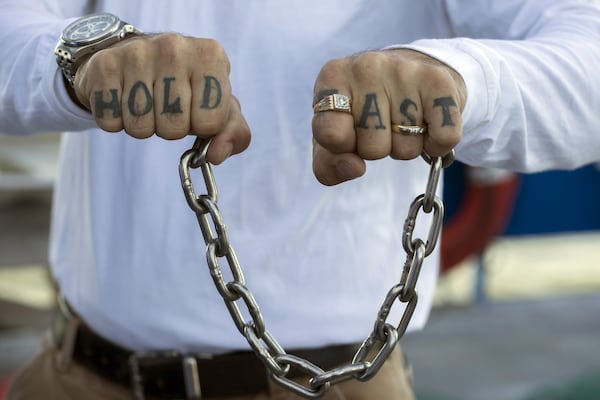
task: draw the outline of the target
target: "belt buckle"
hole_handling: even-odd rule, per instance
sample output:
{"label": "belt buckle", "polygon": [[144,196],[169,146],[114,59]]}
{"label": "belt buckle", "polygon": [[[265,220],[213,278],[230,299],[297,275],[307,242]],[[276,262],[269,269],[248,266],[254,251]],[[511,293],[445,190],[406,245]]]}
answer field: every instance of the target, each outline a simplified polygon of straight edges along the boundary
{"label": "belt buckle", "polygon": [[201,389],[196,358],[190,355],[183,355],[176,351],[149,351],[147,352],[137,352],[132,354],[129,358],[129,366],[131,377],[131,384],[134,400],[145,400],[145,393],[142,372],[143,367],[153,360],[161,358],[181,360],[182,364],[183,374],[186,396],[186,400],[201,400]]}

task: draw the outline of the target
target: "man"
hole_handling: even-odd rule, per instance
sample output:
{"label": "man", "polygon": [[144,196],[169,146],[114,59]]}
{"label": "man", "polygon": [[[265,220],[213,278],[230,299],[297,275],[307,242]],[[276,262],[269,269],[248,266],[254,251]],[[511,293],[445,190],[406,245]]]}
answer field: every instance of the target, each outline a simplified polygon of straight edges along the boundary
{"label": "man", "polygon": [[[242,334],[262,324],[254,312],[251,327],[232,324],[228,309],[236,296],[255,312],[254,298],[270,332],[289,354],[300,355],[327,370],[348,362],[370,330],[389,287],[398,281],[405,257],[402,222],[413,199],[424,191],[430,167],[418,155],[443,156],[455,148],[457,158],[469,164],[523,171],[576,167],[600,159],[600,137],[591,131],[599,124],[600,82],[593,78],[600,61],[600,11],[592,1],[377,1],[206,2],[78,1],[0,1],[2,131],[19,134],[52,130],[64,131],[60,172],[55,192],[50,253],[52,272],[67,304],[58,319],[66,325],[45,342],[43,350],[11,383],[8,399],[57,398],[89,399],[174,398],[226,398],[299,398],[264,378],[268,371],[280,369],[276,377],[301,382],[311,396],[312,367],[282,358],[269,368],[257,362]],[[227,282],[214,267],[206,268],[204,243],[193,213],[185,203],[176,169],[182,153],[191,147],[195,136],[212,139],[206,153],[220,190],[218,201],[234,249],[245,275],[245,284],[223,285],[218,292],[210,278]],[[327,399],[413,399],[413,393],[398,349],[369,382],[341,382],[325,393]],[[437,274],[437,249],[423,264],[417,287],[420,297],[409,328],[417,331],[426,323]],[[91,48],[82,40],[114,24],[109,41]],[[427,221],[415,227],[415,237],[427,237]],[[262,335],[271,354],[280,352],[269,336]],[[389,321],[401,320],[402,307],[392,308]],[[92,20],[77,17],[99,11],[111,12]],[[392,337],[386,330],[377,339]]]}

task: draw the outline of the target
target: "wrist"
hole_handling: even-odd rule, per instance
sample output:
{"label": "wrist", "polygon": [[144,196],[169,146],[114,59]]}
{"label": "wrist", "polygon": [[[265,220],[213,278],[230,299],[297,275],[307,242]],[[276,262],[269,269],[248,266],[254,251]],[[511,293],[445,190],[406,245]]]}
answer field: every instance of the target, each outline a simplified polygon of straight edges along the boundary
{"label": "wrist", "polygon": [[74,88],[70,83],[67,78],[63,75],[62,74],[62,79],[66,90],[71,100],[79,107],[84,110],[88,112],[90,112],[90,110],[82,104],[79,100],[77,96]]}

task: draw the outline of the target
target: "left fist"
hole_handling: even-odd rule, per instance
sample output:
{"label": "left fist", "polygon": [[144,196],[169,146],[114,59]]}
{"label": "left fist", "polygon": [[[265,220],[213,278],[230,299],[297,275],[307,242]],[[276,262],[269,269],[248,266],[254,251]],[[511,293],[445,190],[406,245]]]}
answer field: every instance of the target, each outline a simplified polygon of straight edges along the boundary
{"label": "left fist", "polygon": [[[315,113],[312,123],[313,135],[313,171],[318,180],[325,185],[333,185],[362,176],[366,170],[365,160],[374,160],[390,156],[395,159],[406,160],[416,158],[424,151],[433,157],[442,156],[450,152],[460,140],[462,133],[461,113],[466,101],[466,88],[464,82],[457,72],[439,61],[419,52],[407,48],[364,53],[341,59],[332,60],[323,66],[315,83],[314,95]],[[350,100],[350,106],[345,105]]]}

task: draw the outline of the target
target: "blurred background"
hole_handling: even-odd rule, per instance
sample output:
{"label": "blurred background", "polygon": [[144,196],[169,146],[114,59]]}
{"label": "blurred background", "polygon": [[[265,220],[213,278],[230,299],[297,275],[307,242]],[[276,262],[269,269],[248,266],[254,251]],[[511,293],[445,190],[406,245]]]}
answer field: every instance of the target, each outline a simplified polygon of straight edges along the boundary
{"label": "blurred background", "polygon": [[[575,170],[526,175],[471,168],[455,163],[445,172],[444,191],[447,212],[442,238],[442,273],[431,318],[424,331],[407,335],[401,342],[413,366],[415,387],[419,400],[598,400],[600,396],[600,173],[596,165]],[[58,156],[60,134],[46,134],[25,138],[0,135],[0,385],[36,351],[40,336],[49,323],[54,302],[54,290],[47,268],[47,246],[52,190]]]}

